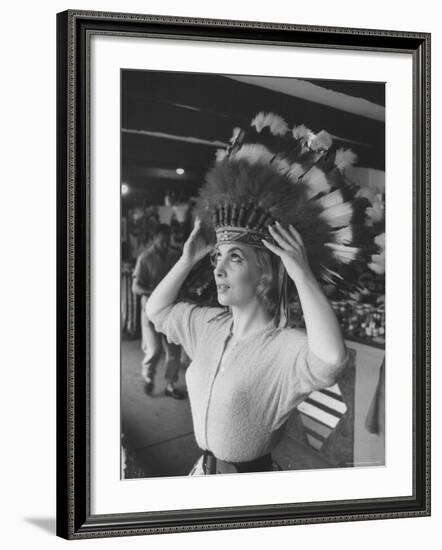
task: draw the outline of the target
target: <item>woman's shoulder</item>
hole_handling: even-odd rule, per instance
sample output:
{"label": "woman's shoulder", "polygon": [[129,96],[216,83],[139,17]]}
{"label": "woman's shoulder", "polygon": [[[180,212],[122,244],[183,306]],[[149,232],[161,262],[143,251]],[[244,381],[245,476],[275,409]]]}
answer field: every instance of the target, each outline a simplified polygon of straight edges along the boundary
{"label": "woman's shoulder", "polygon": [[276,329],[276,333],[277,332],[279,337],[284,338],[301,338],[306,336],[306,330],[301,328],[289,327],[280,327]]}
{"label": "woman's shoulder", "polygon": [[183,301],[179,301],[155,313],[156,314],[150,318],[158,331],[164,333],[174,343],[179,343],[185,346],[188,350],[193,350],[197,341],[203,339],[211,332],[212,328],[219,329],[219,324],[212,321],[219,316],[222,311],[220,308],[199,305]]}
{"label": "woman's shoulder", "polygon": [[232,318],[231,312],[227,309],[222,307],[212,306],[207,306],[207,313],[209,318],[209,322],[217,323],[216,322],[222,323],[227,322],[231,322]]}
{"label": "woman's shoulder", "polygon": [[274,329],[276,330],[273,333],[273,339],[278,346],[282,350],[286,350],[300,347],[305,344],[307,338],[306,331],[302,329],[289,327],[282,327]]}
{"label": "woman's shoulder", "polygon": [[201,318],[208,322],[214,322],[230,315],[230,313],[226,314],[225,308],[217,307],[215,306],[201,305],[191,302],[184,301],[180,301],[175,303],[173,307],[175,314],[182,315],[186,314]]}

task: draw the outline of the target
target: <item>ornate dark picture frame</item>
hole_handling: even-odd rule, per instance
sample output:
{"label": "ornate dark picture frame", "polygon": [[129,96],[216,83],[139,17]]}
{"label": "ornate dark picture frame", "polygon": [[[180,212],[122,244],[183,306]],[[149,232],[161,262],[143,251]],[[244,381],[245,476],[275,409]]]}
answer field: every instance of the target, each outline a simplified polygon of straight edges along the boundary
{"label": "ornate dark picture frame", "polygon": [[[196,19],[163,16],[92,12],[69,10],[57,15],[57,318],[57,535],[70,539],[178,532],[183,531],[224,529],[423,516],[430,515],[430,35],[425,33],[305,26],[285,24]],[[94,213],[90,211],[89,135],[89,74],[90,38],[95,34],[200,40],[371,51],[411,54],[413,61],[413,295],[413,457],[413,496],[401,497],[238,507],[92,515],[90,503],[90,417],[91,405],[90,382],[90,220]]]}

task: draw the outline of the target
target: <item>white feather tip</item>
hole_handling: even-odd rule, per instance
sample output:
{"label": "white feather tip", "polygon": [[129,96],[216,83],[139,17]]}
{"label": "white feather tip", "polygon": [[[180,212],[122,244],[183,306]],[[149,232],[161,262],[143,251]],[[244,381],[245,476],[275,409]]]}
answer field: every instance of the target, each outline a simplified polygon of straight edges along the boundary
{"label": "white feather tip", "polygon": [[349,263],[355,259],[359,249],[356,247],[352,247],[338,244],[334,243],[326,243],[326,247],[327,246],[332,249],[335,258],[344,263]]}
{"label": "white feather tip", "polygon": [[348,203],[340,203],[328,208],[321,212],[320,216],[323,220],[327,222],[330,227],[341,227],[349,225],[353,214],[353,210],[352,206]]}
{"label": "white feather tip", "polygon": [[340,148],[336,151],[335,158],[335,164],[337,168],[341,171],[350,166],[354,165],[357,161],[357,156],[354,152],[349,149]]}
{"label": "white feather tip", "polygon": [[285,120],[280,116],[274,113],[270,112],[271,113],[259,112],[254,118],[251,123],[251,126],[255,126],[257,132],[261,132],[265,127],[269,127],[270,132],[274,135],[285,135],[289,129],[287,124]]}

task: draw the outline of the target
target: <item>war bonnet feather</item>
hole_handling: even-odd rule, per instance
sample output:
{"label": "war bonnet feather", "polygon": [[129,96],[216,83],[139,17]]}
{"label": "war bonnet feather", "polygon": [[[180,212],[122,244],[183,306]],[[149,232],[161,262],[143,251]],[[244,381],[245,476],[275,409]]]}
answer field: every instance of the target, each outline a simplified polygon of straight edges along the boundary
{"label": "war bonnet feather", "polygon": [[207,174],[205,183],[200,191],[199,208],[204,225],[212,231],[218,242],[240,242],[256,247],[265,248],[260,239],[272,240],[268,231],[268,225],[278,220],[283,226],[293,225],[302,236],[312,270],[318,279],[330,282],[330,278],[339,279],[339,265],[354,260],[359,249],[352,244],[353,232],[351,226],[353,210],[351,202],[346,202],[338,184],[344,177],[345,168],[356,162],[356,155],[350,150],[334,149],[332,137],[324,130],[316,134],[302,124],[291,129],[283,118],[273,113],[260,112],[253,119],[248,128],[235,128],[228,149],[217,151],[217,160]]}

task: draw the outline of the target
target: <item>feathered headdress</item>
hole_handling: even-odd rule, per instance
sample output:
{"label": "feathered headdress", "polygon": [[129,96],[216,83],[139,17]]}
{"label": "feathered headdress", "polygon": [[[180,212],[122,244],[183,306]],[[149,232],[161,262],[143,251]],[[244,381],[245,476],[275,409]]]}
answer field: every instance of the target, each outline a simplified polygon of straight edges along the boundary
{"label": "feathered headdress", "polygon": [[[344,172],[346,167],[355,163],[357,157],[352,151],[334,148],[331,136],[324,130],[316,134],[303,125],[291,129],[283,118],[273,113],[261,112],[254,117],[249,128],[235,128],[228,148],[217,151],[215,164],[207,174],[205,183],[201,189],[199,198],[200,214],[204,225],[215,234],[217,243],[239,242],[256,247],[265,248],[261,239],[273,242],[267,227],[278,220],[285,228],[291,223],[302,236],[311,268],[317,278],[329,283],[341,277],[339,273],[339,264],[352,262],[359,249],[352,245],[353,235],[351,224],[353,212],[352,204],[345,197]],[[286,294],[286,282],[280,288],[280,302]]]}

